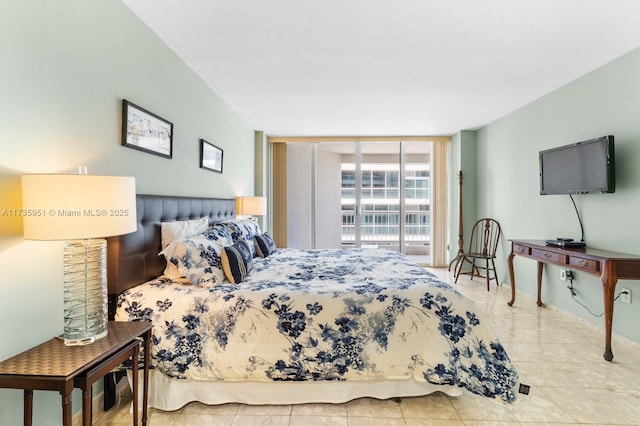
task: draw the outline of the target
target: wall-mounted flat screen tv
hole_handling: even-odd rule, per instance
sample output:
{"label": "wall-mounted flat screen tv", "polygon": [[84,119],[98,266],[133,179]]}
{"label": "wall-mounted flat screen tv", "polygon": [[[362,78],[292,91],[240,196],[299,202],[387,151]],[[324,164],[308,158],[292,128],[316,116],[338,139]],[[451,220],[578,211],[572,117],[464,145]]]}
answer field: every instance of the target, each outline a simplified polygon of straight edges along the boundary
{"label": "wall-mounted flat screen tv", "polygon": [[540,175],[540,195],[565,194],[578,194],[611,193],[615,192],[615,170],[614,137],[610,135],[542,151],[539,153]]}

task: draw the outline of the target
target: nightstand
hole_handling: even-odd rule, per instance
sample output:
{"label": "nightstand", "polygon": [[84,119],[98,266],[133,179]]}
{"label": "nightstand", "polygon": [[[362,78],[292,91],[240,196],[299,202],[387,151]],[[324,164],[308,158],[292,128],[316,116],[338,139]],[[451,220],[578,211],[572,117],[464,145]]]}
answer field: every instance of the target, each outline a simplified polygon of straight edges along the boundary
{"label": "nightstand", "polygon": [[144,383],[142,424],[146,426],[147,414],[149,356],[149,343],[151,335],[151,322],[120,322],[110,321],[108,325],[108,335],[89,345],[83,346],[65,346],[62,339],[54,338],[4,361],[0,362],[0,388],[24,389],[24,425],[32,425],[33,390],[56,390],[61,394],[63,426],[72,426],[71,392],[75,387],[83,390],[83,405],[82,409],[83,425],[91,425],[92,415],[92,384],[127,359],[132,359],[133,381],[132,385],[133,401],[133,424],[138,425],[138,356],[140,348],[140,341],[144,341]]}

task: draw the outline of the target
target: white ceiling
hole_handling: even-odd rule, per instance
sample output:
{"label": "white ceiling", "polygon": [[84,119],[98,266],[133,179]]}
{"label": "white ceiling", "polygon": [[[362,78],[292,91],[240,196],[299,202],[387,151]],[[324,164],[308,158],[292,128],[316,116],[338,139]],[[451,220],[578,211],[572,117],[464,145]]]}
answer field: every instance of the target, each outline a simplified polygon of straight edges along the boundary
{"label": "white ceiling", "polygon": [[479,128],[616,58],[640,46],[640,0],[149,0],[122,0],[241,116],[255,129],[277,136],[388,135],[450,135],[460,130]]}

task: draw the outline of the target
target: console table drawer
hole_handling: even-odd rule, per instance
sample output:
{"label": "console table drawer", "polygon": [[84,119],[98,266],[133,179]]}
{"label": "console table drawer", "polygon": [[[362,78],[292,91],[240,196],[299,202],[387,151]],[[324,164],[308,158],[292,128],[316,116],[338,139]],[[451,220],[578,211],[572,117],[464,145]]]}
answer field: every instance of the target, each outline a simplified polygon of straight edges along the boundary
{"label": "console table drawer", "polygon": [[530,252],[531,248],[529,247],[514,243],[513,246],[513,253],[519,254],[522,255],[530,255]]}
{"label": "console table drawer", "polygon": [[586,272],[597,273],[601,272],[599,270],[600,262],[589,259],[584,258],[575,256],[570,256],[569,260],[569,264],[575,267]]}
{"label": "console table drawer", "polygon": [[539,258],[545,261],[550,262],[561,264],[567,264],[567,257],[566,255],[549,251],[532,248],[531,256]]}

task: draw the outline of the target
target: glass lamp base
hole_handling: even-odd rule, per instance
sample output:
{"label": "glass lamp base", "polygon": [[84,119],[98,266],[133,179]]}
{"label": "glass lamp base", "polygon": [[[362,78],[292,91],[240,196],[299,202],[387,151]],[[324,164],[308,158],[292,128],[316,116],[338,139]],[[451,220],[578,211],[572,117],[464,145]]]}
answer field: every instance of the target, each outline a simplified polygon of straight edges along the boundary
{"label": "glass lamp base", "polygon": [[69,241],[65,242],[64,251],[64,331],[63,338],[67,346],[77,346],[91,344],[96,340],[107,335],[107,298],[106,275],[106,239],[88,239]]}

